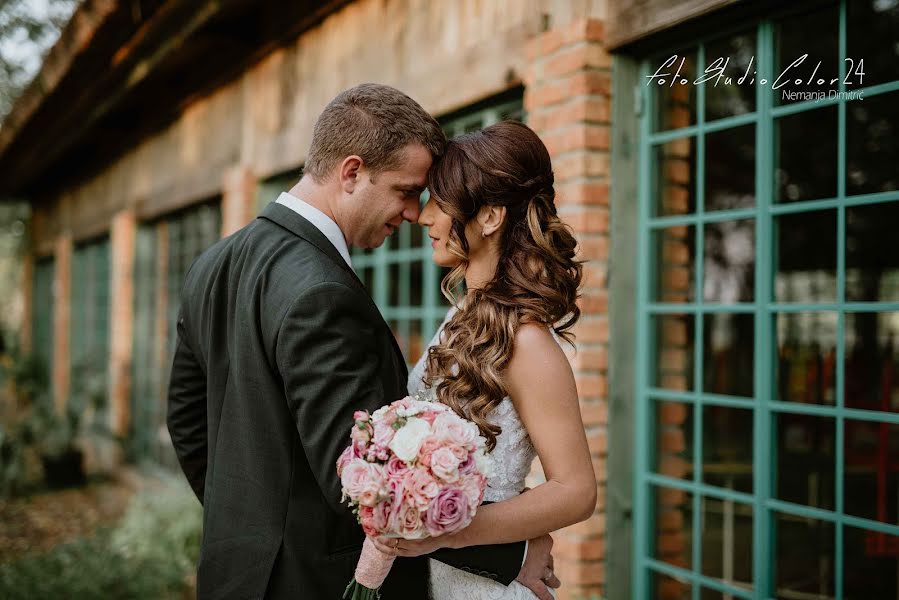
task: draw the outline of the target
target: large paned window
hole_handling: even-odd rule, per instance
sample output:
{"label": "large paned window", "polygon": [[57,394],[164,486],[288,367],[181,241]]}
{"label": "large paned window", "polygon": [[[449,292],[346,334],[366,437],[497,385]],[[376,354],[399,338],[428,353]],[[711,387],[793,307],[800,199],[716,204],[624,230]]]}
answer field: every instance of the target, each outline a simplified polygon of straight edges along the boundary
{"label": "large paned window", "polygon": [[132,412],[132,452],[135,457],[152,457],[165,463],[174,460],[165,431],[167,385],[177,337],[176,324],[183,282],[192,263],[202,252],[219,240],[221,231],[221,209],[219,199],[200,204],[150,223],[141,224],[137,230],[134,275],[134,334],[131,408]]}
{"label": "large paned window", "polygon": [[99,418],[107,410],[110,294],[110,244],[108,236],[98,240],[77,244],[73,251],[71,271],[70,326],[70,393],[80,407],[98,409],[89,413]]}
{"label": "large paned window", "polygon": [[[353,267],[366,286],[395,335],[407,361],[411,364],[417,361],[447,312],[449,304],[440,291],[440,281],[447,271],[434,264],[431,259],[432,248],[424,231],[420,226],[404,222],[397,232],[388,238],[381,247],[370,251],[352,250]],[[503,120],[523,120],[522,102],[519,93],[517,97],[475,108],[450,117],[441,122],[449,138],[480,129]],[[423,202],[427,197],[427,190],[423,195]]]}
{"label": "large paned window", "polygon": [[[886,0],[817,3],[696,42],[648,58],[643,65],[640,172],[638,347],[636,387],[634,598],[686,598],[885,599],[899,596],[899,246],[899,2]],[[674,55],[687,84],[648,78]],[[730,57],[724,80],[693,84],[718,57]],[[791,84],[776,90],[772,80],[787,69]],[[810,59],[790,69],[790,65],[805,52]],[[747,71],[755,83],[736,81]]]}
{"label": "large paned window", "polygon": [[47,379],[48,391],[52,388],[52,378],[54,299],[53,281],[54,277],[54,257],[46,257],[37,260],[34,269],[32,293],[32,351],[41,361],[45,369],[45,374]]}

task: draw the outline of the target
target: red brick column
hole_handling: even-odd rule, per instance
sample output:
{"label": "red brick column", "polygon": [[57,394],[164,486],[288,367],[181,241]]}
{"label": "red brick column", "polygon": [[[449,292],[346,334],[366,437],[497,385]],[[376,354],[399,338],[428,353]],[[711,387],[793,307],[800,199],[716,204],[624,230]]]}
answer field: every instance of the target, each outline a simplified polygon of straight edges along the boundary
{"label": "red brick column", "polygon": [[222,225],[221,236],[226,237],[250,222],[256,215],[256,192],[257,180],[248,166],[238,165],[228,169],[224,176],[222,202]]}
{"label": "red brick column", "polygon": [[573,229],[579,242],[579,257],[585,261],[581,306],[582,316],[576,327],[577,353],[569,354],[576,378],[582,413],[599,488],[596,511],[589,520],[555,533],[555,568],[564,585],[559,592],[559,600],[570,600],[602,595],[604,591],[606,443],[607,438],[608,300],[607,275],[609,244],[609,153],[611,98],[611,60],[603,45],[603,22],[588,18],[544,33],[531,41],[529,48],[530,65],[525,94],[525,108],[530,126],[541,136],[552,156],[559,214]]}
{"label": "red brick column", "polygon": [[54,392],[54,404],[58,412],[63,412],[69,395],[70,363],[70,321],[71,299],[71,269],[73,250],[73,240],[70,233],[64,233],[58,236],[55,245],[55,263],[53,287],[53,324],[54,328],[53,341],[53,355],[52,376]]}
{"label": "red brick column", "polygon": [[113,433],[121,438],[127,434],[130,421],[130,401],[133,340],[134,304],[134,289],[133,282],[135,249],[136,219],[135,212],[129,208],[117,214],[113,219],[111,227],[111,259],[109,369],[110,426]]}

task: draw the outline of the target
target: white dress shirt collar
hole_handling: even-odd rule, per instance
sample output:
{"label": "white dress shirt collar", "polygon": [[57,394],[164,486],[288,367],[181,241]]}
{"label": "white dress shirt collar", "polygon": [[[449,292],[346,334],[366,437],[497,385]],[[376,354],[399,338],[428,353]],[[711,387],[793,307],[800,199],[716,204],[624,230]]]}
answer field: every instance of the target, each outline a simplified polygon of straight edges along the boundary
{"label": "white dress shirt collar", "polygon": [[348,247],[342,231],[334,221],[318,209],[298,198],[286,192],[282,192],[276,202],[290,208],[310,222],[328,239],[348,265],[352,268],[351,260]]}

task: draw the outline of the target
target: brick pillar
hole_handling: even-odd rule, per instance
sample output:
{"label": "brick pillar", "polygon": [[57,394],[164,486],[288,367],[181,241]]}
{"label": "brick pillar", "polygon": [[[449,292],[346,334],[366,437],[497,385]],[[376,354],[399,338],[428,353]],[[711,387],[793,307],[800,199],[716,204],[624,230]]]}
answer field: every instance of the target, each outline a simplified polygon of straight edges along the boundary
{"label": "brick pillar", "polygon": [[577,353],[568,354],[575,373],[582,414],[599,488],[596,511],[590,519],[554,534],[555,569],[563,583],[558,600],[570,600],[603,595],[605,582],[604,561],[607,416],[608,411],[607,356],[609,338],[607,273],[609,246],[609,118],[611,110],[611,59],[603,46],[603,22],[596,19],[586,19],[543,33],[529,43],[529,66],[525,96],[525,107],[530,125],[545,142],[553,161],[558,210],[564,221],[572,227],[579,242],[579,257],[587,262],[584,266],[584,283],[580,305],[582,316],[575,328]]}
{"label": "brick pillar", "polygon": [[71,288],[71,269],[73,250],[73,240],[70,233],[63,233],[58,236],[55,245],[55,265],[53,287],[53,320],[54,324],[52,377],[54,392],[54,404],[58,412],[62,412],[65,408],[69,392],[70,359],[69,354],[70,328]]}
{"label": "brick pillar", "polygon": [[25,355],[29,354],[32,350],[33,342],[32,322],[33,320],[33,295],[35,258],[33,254],[29,252],[22,258],[22,267],[19,293],[21,297],[22,309],[20,327],[20,344],[21,352]]}
{"label": "brick pillar", "polygon": [[113,219],[111,227],[111,259],[109,367],[110,428],[115,435],[122,437],[128,434],[130,419],[130,397],[133,341],[134,303],[133,275],[135,250],[136,218],[133,210],[127,209],[117,214]]}
{"label": "brick pillar", "polygon": [[221,237],[228,236],[247,224],[256,216],[256,191],[257,181],[249,167],[242,165],[237,165],[228,169],[225,174],[223,180],[222,211],[222,222]]}

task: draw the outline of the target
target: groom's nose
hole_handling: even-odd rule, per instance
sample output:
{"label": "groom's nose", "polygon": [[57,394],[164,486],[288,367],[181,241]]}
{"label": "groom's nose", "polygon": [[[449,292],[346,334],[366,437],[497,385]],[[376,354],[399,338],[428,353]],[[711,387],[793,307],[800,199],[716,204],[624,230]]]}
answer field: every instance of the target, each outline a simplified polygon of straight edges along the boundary
{"label": "groom's nose", "polygon": [[419,199],[417,197],[413,200],[407,200],[402,215],[403,219],[412,223],[416,223],[419,218],[421,210]]}

